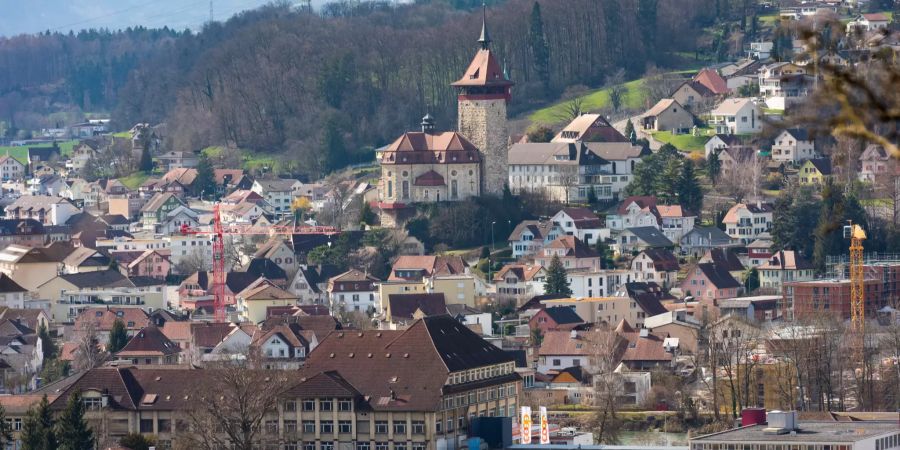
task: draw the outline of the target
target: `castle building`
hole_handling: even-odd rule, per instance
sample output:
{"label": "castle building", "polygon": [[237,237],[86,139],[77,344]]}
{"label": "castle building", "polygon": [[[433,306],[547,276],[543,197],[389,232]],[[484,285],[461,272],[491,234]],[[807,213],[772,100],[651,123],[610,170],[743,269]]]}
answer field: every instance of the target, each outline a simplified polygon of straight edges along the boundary
{"label": "castle building", "polygon": [[509,100],[512,83],[507,78],[489,47],[491,42],[485,21],[483,22],[478,51],[462,77],[451,85],[458,90],[458,131],[436,131],[433,117],[427,115],[423,118],[420,131],[405,133],[382,151],[380,156],[381,176],[378,206],[381,210],[382,225],[390,227],[400,224],[413,214],[412,204],[462,200],[486,194],[501,196],[508,177],[507,161],[508,147],[508,132],[506,104]]}

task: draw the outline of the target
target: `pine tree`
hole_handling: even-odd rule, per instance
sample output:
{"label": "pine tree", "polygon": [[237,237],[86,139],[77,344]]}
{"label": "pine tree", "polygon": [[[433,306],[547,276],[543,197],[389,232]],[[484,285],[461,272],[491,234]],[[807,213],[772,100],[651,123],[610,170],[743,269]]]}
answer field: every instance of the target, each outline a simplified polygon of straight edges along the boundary
{"label": "pine tree", "polygon": [[153,169],[153,163],[151,153],[148,145],[145,145],[142,150],[141,156],[139,164],[139,169],[146,173],[150,173]]}
{"label": "pine tree", "polygon": [[529,35],[529,46],[531,50],[536,73],[538,77],[544,86],[545,95],[549,89],[549,75],[550,59],[549,48],[543,28],[540,4],[535,2],[532,9],[531,15]]}
{"label": "pine tree", "polygon": [[58,447],[54,427],[54,422],[53,417],[46,394],[45,393],[38,405],[29,410],[24,421],[21,434],[22,450],[54,450]]}
{"label": "pine tree", "polygon": [[550,265],[547,270],[547,275],[544,286],[546,294],[558,294],[571,297],[572,293],[567,277],[567,273],[560,260],[558,255],[553,255]]}
{"label": "pine tree", "polygon": [[655,179],[655,191],[657,198],[667,204],[673,204],[679,202],[679,187],[684,164],[681,157],[668,158],[661,173],[657,173]]}
{"label": "pine tree", "polygon": [[698,180],[691,161],[685,161],[683,162],[677,188],[679,204],[684,208],[690,211],[698,214],[701,212],[704,194]]}
{"label": "pine tree", "polygon": [[114,353],[124,348],[128,341],[126,329],[124,322],[120,319],[116,319],[113,324],[109,337],[107,349],[109,353]]}
{"label": "pine tree", "polygon": [[0,448],[6,448],[8,444],[14,442],[12,433],[12,429],[11,424],[6,421],[5,410],[1,405],[0,408]]}
{"label": "pine tree", "polygon": [[73,450],[92,449],[94,446],[94,436],[92,431],[88,426],[84,418],[85,407],[80,392],[74,392],[69,398],[66,408],[59,417],[58,427],[59,449],[64,450]]}
{"label": "pine tree", "polygon": [[193,183],[193,189],[198,195],[209,196],[208,199],[216,193],[216,186],[214,170],[206,155],[201,155],[197,168],[197,175]]}
{"label": "pine tree", "polygon": [[634,126],[630,118],[626,121],[625,131],[625,137],[629,139],[633,146],[636,140],[636,135],[635,131]]}
{"label": "pine tree", "polygon": [[57,348],[55,343],[51,337],[46,326],[42,322],[38,330],[38,336],[41,341],[43,356],[45,360],[51,359],[55,357],[57,352]]}

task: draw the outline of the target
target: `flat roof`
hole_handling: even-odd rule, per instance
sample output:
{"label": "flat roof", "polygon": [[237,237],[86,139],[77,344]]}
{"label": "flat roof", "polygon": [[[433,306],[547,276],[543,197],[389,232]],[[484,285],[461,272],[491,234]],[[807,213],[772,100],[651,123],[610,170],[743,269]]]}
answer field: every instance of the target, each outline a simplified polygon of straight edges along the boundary
{"label": "flat roof", "polygon": [[692,438],[691,443],[698,442],[705,443],[728,442],[754,443],[759,442],[786,442],[790,443],[821,442],[842,442],[851,443],[886,434],[898,433],[897,421],[836,422],[832,421],[812,422],[800,422],[798,431],[794,433],[780,434],[769,434],[764,431],[769,425],[755,425]]}

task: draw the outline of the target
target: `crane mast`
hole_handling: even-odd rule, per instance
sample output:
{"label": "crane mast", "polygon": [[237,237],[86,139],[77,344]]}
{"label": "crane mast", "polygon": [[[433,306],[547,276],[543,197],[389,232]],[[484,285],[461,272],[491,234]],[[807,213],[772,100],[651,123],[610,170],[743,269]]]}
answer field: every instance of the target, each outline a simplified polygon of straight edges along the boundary
{"label": "crane mast", "polygon": [[210,288],[214,298],[214,322],[223,322],[227,319],[225,313],[226,307],[225,283],[226,275],[224,237],[239,235],[264,235],[273,236],[277,235],[314,234],[335,234],[339,232],[335,227],[284,225],[260,226],[249,224],[223,224],[221,220],[220,204],[216,203],[213,207],[213,221],[211,230],[203,230],[185,225],[181,228],[181,234],[210,234],[212,241],[212,281]]}

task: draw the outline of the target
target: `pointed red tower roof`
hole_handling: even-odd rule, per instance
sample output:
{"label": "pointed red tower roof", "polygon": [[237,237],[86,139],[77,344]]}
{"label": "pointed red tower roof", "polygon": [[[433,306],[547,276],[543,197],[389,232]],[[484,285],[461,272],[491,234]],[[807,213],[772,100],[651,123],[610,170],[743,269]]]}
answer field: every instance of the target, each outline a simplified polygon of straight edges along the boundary
{"label": "pointed red tower roof", "polygon": [[[502,94],[508,98],[510,88],[514,83],[508,80],[505,73],[490,49],[491,40],[486,23],[486,8],[483,6],[483,21],[481,33],[478,41],[480,48],[461,78],[450,85],[461,89],[460,95],[471,94]],[[488,88],[487,90],[477,88]]]}

